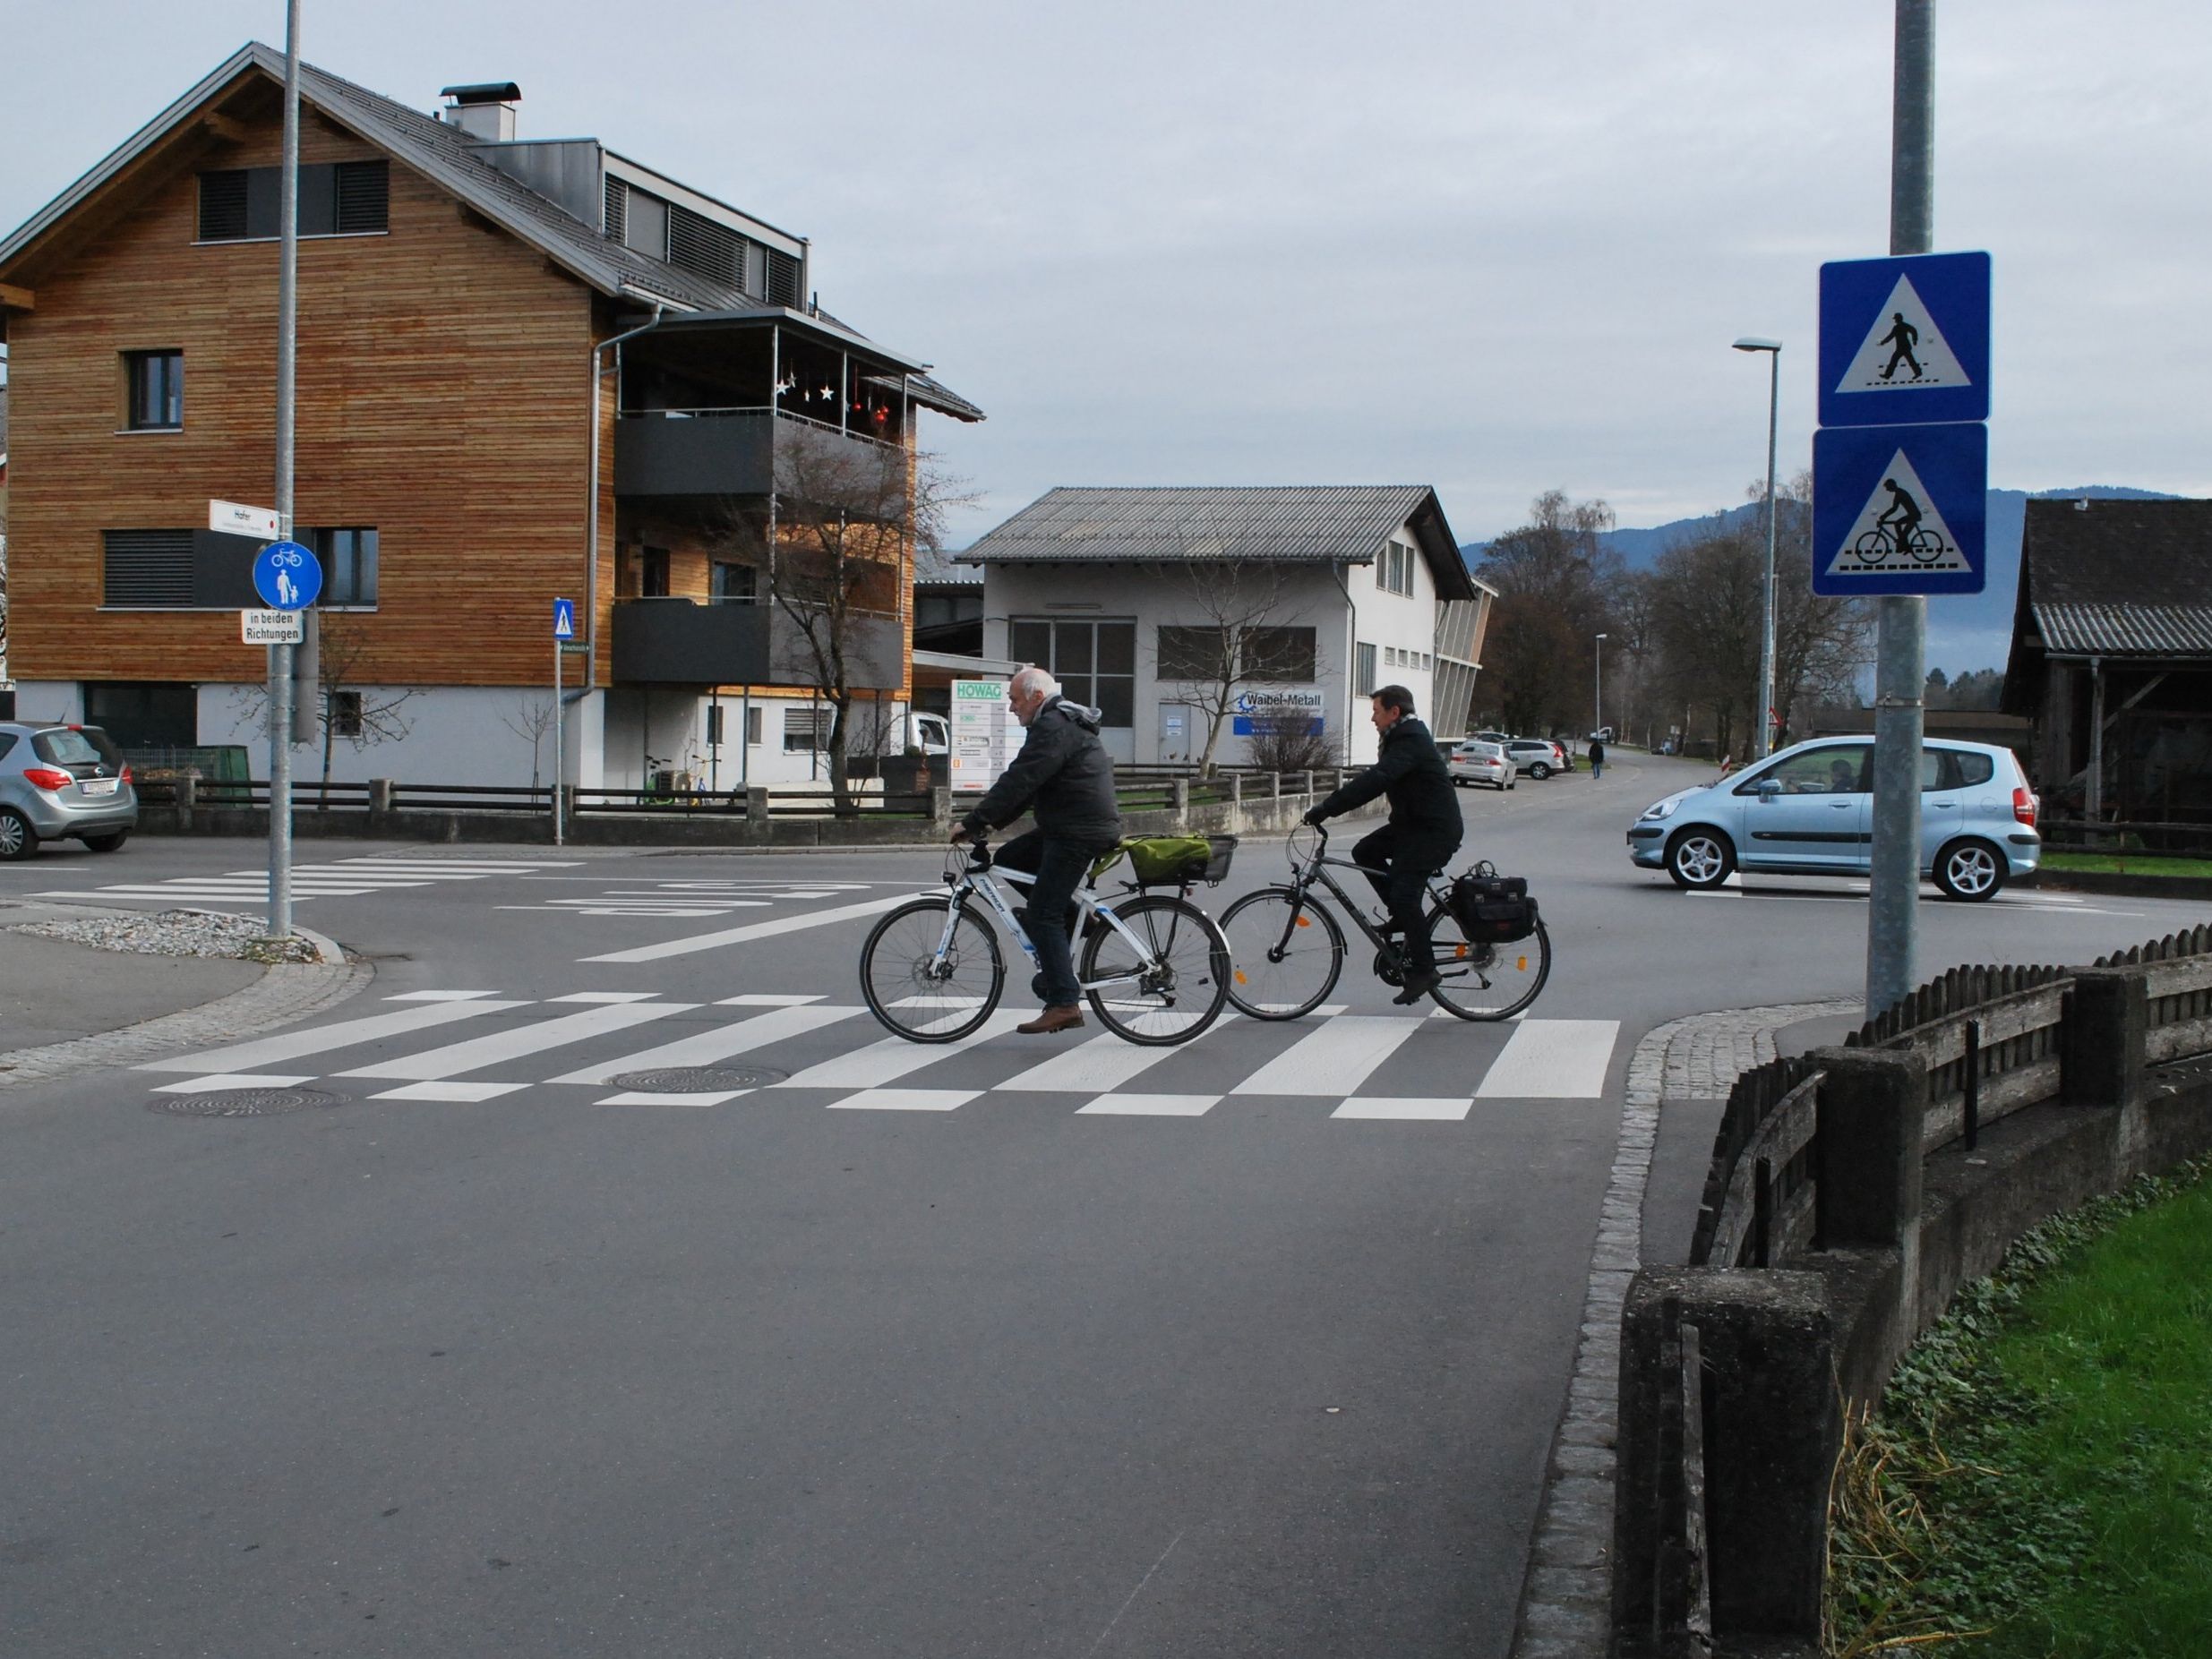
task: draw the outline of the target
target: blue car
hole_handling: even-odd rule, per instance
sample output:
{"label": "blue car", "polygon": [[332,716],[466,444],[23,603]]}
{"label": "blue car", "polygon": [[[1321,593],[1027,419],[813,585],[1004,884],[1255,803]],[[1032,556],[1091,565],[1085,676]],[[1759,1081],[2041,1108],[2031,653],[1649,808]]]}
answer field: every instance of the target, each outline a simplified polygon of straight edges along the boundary
{"label": "blue car", "polygon": [[[1640,868],[1664,868],[1678,885],[1693,891],[1718,888],[1735,872],[1865,876],[1871,861],[1873,741],[1867,738],[1833,738],[1795,745],[1741,773],[1668,796],[1646,809],[1626,833],[1630,858]],[[1934,740],[1923,743],[1921,870],[1950,898],[1977,902],[1993,897],[2008,881],[2038,868],[2041,842],[2036,827],[2036,800],[2013,752],[2001,746]]]}

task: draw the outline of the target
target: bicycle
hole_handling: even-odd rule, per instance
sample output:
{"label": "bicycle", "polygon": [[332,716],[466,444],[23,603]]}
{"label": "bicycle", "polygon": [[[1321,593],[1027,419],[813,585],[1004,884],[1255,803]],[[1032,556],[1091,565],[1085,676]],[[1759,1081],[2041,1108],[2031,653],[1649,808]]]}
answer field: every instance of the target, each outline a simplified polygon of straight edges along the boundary
{"label": "bicycle", "polygon": [[[1229,999],[1240,1013],[1262,1020],[1288,1021],[1313,1012],[1336,986],[1346,949],[1345,936],[1335,917],[1313,891],[1317,885],[1333,896],[1376,951],[1374,971],[1386,985],[1402,986],[1405,975],[1398,945],[1328,874],[1329,866],[1367,872],[1368,868],[1350,859],[1326,856],[1327,831],[1304,825],[1316,838],[1309,851],[1300,852],[1295,830],[1290,840],[1291,882],[1261,888],[1234,902],[1220,922],[1233,959]],[[1547,932],[1539,919],[1530,936],[1507,945],[1469,939],[1449,904],[1449,885],[1439,874],[1429,881],[1430,905],[1424,917],[1441,981],[1428,994],[1446,1013],[1477,1022],[1505,1020],[1531,1005],[1548,979],[1551,959]]]}
{"label": "bicycle", "polygon": [[1877,525],[1862,533],[1854,544],[1854,555],[1866,565],[1880,565],[1894,552],[1903,551],[1917,563],[1933,563],[1948,551],[1940,534],[1923,527],[1916,527],[1901,550],[1894,532],[1888,526]]}
{"label": "bicycle", "polygon": [[[975,837],[966,855],[956,844],[947,856],[945,897],[922,897],[889,911],[872,929],[861,953],[862,991],[878,1022],[901,1038],[926,1044],[952,1042],[980,1029],[999,1003],[1007,971],[998,940],[973,901],[980,898],[1035,964],[1036,949],[997,879],[985,838]],[[1230,957],[1218,926],[1187,896],[1187,881],[1176,894],[1147,892],[1139,881],[1121,884],[1134,897],[1110,903],[1095,891],[1097,880],[1123,856],[1119,848],[1098,859],[1072,899],[1081,915],[1078,986],[1102,1024],[1126,1040],[1153,1047],[1194,1039],[1214,1023],[1227,1000]],[[1025,885],[1035,881],[1032,872],[1001,868],[999,878]]]}

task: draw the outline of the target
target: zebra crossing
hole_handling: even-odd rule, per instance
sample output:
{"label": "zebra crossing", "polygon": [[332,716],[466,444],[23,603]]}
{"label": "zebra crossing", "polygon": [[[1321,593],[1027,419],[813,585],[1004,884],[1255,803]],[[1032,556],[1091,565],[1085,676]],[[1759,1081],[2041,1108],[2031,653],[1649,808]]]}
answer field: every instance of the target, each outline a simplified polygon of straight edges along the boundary
{"label": "zebra crossing", "polygon": [[[1619,1028],[1614,1020],[1523,1020],[1472,1026],[1441,1013],[1379,1015],[1331,1004],[1296,1022],[1254,1022],[1228,1013],[1196,1041],[1175,1047],[1135,1046],[1110,1033],[1044,1040],[1013,1033],[1029,1009],[1001,1006],[973,1033],[943,1044],[916,1044],[885,1033],[863,1006],[816,995],[750,993],[708,1003],[664,1000],[654,992],[588,990],[536,999],[473,988],[436,988],[391,996],[379,1011],[151,1062],[136,1068],[167,1080],[151,1085],[158,1094],[325,1083],[378,1100],[472,1105],[536,1090],[544,1104],[712,1108],[739,1099],[853,1112],[947,1113],[1025,1096],[1078,1116],[1191,1117],[1233,1112],[1240,1101],[1279,1101],[1341,1120],[1462,1121],[1491,1099],[1594,1099],[1602,1097]],[[743,1087],[663,1090],[624,1086],[631,1074],[714,1069],[742,1058],[759,1080]]]}
{"label": "zebra crossing", "polygon": [[[397,858],[377,855],[293,865],[290,889],[295,903],[319,898],[353,897],[379,892],[483,880],[574,868],[578,860]],[[118,883],[95,887],[46,891],[30,895],[44,898],[99,898],[126,902],[206,905],[269,903],[269,872],[263,868],[141,883]]]}

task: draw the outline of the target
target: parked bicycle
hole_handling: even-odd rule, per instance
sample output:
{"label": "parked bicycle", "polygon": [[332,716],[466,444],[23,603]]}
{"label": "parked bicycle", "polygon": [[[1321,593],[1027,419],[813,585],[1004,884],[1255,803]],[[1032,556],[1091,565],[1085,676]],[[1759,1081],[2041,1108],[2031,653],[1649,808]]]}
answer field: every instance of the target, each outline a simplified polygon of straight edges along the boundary
{"label": "parked bicycle", "polygon": [[[1402,985],[1404,977],[1399,943],[1327,873],[1332,867],[1367,873],[1354,860],[1326,856],[1327,831],[1316,825],[1293,830],[1289,844],[1292,873],[1290,883],[1260,888],[1233,902],[1221,920],[1233,963],[1227,996],[1237,1010],[1257,1019],[1281,1021],[1301,1017],[1320,1005],[1338,982],[1347,947],[1343,928],[1315,888],[1330,894],[1375,949],[1374,971],[1387,985]],[[1546,982],[1551,961],[1548,936],[1539,919],[1526,937],[1501,944],[1471,936],[1453,908],[1451,884],[1440,874],[1429,882],[1430,902],[1424,918],[1441,980],[1429,995],[1445,1010],[1468,1022],[1503,1021],[1531,1005]]]}
{"label": "parked bicycle", "polygon": [[[889,911],[875,927],[863,946],[861,966],[862,993],[877,1019],[902,1039],[924,1043],[952,1042],[980,1029],[1001,1000],[1006,973],[1005,957],[986,916],[993,912],[1033,964],[1037,952],[1000,883],[1029,885],[1033,873],[1003,868],[994,878],[987,843],[978,837],[947,853],[945,897],[923,897]],[[1080,917],[1077,981],[1092,1010],[1110,1030],[1135,1044],[1171,1045],[1195,1039],[1212,1025],[1228,1000],[1230,955],[1219,927],[1187,896],[1192,878],[1177,880],[1175,893],[1150,891],[1142,880],[1123,880],[1124,897],[1101,897],[1096,883],[1126,856],[1126,846],[1101,858],[1073,897]]]}

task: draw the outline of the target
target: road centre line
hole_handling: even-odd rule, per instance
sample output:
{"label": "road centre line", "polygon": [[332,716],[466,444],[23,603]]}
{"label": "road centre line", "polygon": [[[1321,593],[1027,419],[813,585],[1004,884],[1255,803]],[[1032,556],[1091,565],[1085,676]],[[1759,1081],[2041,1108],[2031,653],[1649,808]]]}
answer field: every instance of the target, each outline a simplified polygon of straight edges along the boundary
{"label": "road centre line", "polygon": [[928,894],[923,890],[906,890],[828,910],[786,916],[733,928],[579,959],[583,963],[632,963],[664,960],[823,926],[889,910]]}

